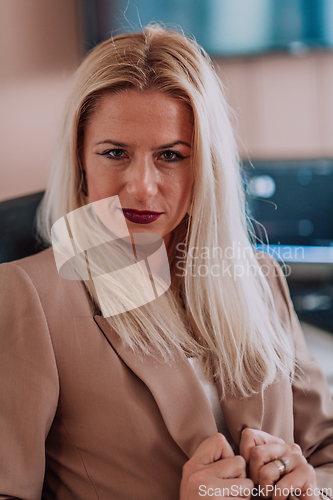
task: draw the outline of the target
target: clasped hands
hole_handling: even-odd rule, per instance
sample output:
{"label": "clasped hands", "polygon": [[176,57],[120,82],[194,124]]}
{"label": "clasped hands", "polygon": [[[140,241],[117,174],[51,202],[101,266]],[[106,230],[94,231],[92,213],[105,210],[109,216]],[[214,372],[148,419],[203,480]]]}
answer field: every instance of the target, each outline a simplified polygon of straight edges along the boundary
{"label": "clasped hands", "polygon": [[287,444],[282,440],[262,431],[245,428],[242,433],[239,449],[240,454],[235,456],[230,445],[222,434],[215,434],[204,441],[197,449],[193,456],[184,464],[180,492],[180,500],[194,500],[211,497],[228,497],[234,499],[238,497],[245,498],[250,498],[252,490],[256,486],[256,496],[275,499],[284,500],[294,493],[302,499],[318,500],[318,496],[313,493],[318,489],[314,469],[307,461],[303,455],[300,447],[296,443]]}

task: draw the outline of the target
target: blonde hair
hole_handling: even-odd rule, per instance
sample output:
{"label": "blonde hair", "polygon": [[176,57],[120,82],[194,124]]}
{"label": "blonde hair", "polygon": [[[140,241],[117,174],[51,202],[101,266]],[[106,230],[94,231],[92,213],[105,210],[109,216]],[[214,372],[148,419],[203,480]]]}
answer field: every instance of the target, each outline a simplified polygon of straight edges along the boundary
{"label": "blonde hair", "polygon": [[[257,391],[259,384],[271,384],[279,372],[288,376],[293,372],[294,356],[286,334],[275,309],[271,289],[260,267],[249,238],[238,154],[221,83],[214,71],[212,62],[202,48],[179,32],[149,24],[142,32],[119,35],[100,44],[87,56],[78,70],[68,101],[51,180],[39,213],[39,231],[46,241],[51,242],[50,231],[52,225],[57,219],[89,202],[86,195],[80,162],[80,152],[84,131],[100,98],[107,92],[119,92],[127,89],[156,90],[183,100],[191,107],[194,121],[193,160],[195,179],[190,212],[172,234],[172,251],[169,255],[173,286],[165,294],[154,301],[139,308],[111,317],[109,321],[124,342],[139,353],[158,353],[169,359],[175,349],[183,349],[190,355],[201,355],[207,373],[221,376],[224,395],[228,392],[246,397]],[[200,248],[210,252],[210,268],[223,265],[225,272],[218,278],[210,272],[203,276],[194,275],[192,271],[206,265],[206,260]],[[179,249],[183,251],[182,272],[179,276]],[[195,256],[192,249],[199,249]],[[88,288],[94,299],[94,291]]]}

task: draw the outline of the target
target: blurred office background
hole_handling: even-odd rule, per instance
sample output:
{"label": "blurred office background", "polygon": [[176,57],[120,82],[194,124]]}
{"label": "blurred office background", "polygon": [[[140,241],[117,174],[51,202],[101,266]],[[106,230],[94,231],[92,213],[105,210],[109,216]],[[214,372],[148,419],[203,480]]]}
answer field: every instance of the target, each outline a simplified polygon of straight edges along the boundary
{"label": "blurred office background", "polygon": [[73,73],[87,51],[100,41],[125,29],[136,29],[151,21],[164,21],[168,26],[177,25],[196,38],[214,58],[217,70],[225,86],[230,105],[234,110],[241,154],[244,159],[333,158],[333,0],[56,0],[0,0],[0,116],[1,164],[0,201],[44,189],[47,181],[60,117]]}

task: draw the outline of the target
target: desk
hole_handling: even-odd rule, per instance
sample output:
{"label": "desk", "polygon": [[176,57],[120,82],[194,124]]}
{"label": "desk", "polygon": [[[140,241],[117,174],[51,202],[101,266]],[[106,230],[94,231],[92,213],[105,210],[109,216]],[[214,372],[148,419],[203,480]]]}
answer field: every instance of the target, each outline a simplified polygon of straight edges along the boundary
{"label": "desk", "polygon": [[309,350],[313,356],[318,362],[327,378],[332,395],[333,395],[333,334],[324,331],[309,325],[305,323],[301,323],[302,327]]}

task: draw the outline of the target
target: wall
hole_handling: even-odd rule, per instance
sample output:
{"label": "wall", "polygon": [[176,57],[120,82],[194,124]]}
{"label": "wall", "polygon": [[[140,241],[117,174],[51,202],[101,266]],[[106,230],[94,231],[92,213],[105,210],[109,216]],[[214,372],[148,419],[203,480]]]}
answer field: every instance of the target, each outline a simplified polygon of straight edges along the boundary
{"label": "wall", "polygon": [[46,185],[56,138],[59,120],[72,75],[80,60],[79,33],[79,18],[77,0],[1,0],[0,5],[0,138],[0,200],[27,194],[44,189]]}
{"label": "wall", "polygon": [[217,71],[225,86],[228,100],[236,115],[240,149],[243,158],[260,159],[276,159],[326,157],[333,157],[333,52],[310,52],[299,55],[277,54],[247,58],[216,60]]}

